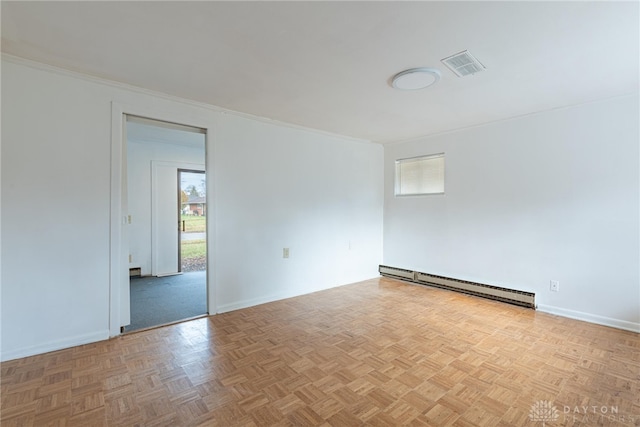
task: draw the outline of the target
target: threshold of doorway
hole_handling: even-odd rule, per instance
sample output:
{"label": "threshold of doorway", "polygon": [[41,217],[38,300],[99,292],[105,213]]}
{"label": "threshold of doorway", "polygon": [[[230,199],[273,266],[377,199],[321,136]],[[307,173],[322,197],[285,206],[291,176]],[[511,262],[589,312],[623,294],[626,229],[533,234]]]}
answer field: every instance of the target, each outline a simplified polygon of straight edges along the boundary
{"label": "threshold of doorway", "polygon": [[125,327],[121,327],[121,335],[125,335],[137,333],[151,330],[169,326],[194,320],[211,316],[207,313],[200,315],[178,320],[170,322],[143,328],[127,331]]}

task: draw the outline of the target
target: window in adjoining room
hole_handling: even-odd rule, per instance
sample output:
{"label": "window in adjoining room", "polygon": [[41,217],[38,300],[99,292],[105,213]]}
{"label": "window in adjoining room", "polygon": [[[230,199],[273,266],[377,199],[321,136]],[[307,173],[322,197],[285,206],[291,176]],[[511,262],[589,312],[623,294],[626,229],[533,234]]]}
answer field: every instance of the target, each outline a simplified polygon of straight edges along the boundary
{"label": "window in adjoining room", "polygon": [[444,194],[444,166],[445,158],[443,152],[438,154],[398,160],[395,163],[395,196],[401,196]]}

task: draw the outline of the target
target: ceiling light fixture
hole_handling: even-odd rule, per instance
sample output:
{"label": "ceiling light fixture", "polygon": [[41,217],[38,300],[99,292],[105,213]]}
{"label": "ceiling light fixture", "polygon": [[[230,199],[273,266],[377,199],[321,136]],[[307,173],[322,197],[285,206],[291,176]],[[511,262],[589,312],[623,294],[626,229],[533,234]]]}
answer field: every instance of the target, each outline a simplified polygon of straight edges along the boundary
{"label": "ceiling light fixture", "polygon": [[403,90],[417,90],[425,88],[434,84],[440,79],[440,71],[433,68],[413,68],[401,72],[395,75],[392,79],[391,86],[396,89]]}

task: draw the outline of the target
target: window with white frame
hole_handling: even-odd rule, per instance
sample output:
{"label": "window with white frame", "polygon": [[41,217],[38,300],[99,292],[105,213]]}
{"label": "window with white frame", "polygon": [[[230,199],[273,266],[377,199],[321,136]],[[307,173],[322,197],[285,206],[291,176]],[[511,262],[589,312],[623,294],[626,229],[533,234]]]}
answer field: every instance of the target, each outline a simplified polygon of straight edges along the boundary
{"label": "window with white frame", "polygon": [[445,157],[443,152],[438,154],[398,160],[395,163],[395,196],[401,196],[440,194],[444,194],[444,169]]}

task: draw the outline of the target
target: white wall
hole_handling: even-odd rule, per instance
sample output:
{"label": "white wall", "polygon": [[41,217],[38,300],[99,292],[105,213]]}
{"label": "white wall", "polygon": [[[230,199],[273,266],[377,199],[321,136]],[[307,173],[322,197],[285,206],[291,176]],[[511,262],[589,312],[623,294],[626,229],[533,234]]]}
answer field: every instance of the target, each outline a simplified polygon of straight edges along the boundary
{"label": "white wall", "polygon": [[[216,156],[227,161],[216,162],[216,202],[217,252],[216,263],[231,267],[217,270],[218,294],[218,311],[225,311],[279,298],[292,296],[377,276],[377,263],[382,253],[383,151],[381,146],[362,143],[350,143],[310,132],[298,131],[225,114],[219,122],[216,143]],[[290,258],[283,259],[284,247],[290,248]]]}
{"label": "white wall", "polygon": [[[210,227],[208,260],[212,266],[219,311],[304,293],[374,277],[382,255],[383,149],[379,146],[227,114],[205,106],[82,77],[4,56],[2,63],[2,196],[1,359],[5,360],[108,338],[110,329],[110,293],[111,103],[146,107],[217,123],[207,142],[208,200],[213,200],[214,227]],[[291,247],[291,259],[282,259],[282,248]],[[77,213],[77,204],[82,203],[82,213]]]}
{"label": "white wall", "polygon": [[[637,95],[542,113],[385,147],[384,264],[477,282],[535,292],[540,310],[633,330],[640,331],[639,170],[639,109]],[[393,197],[394,160],[439,152],[446,152],[445,196]],[[549,280],[560,281],[560,292],[549,291]]]}
{"label": "white wall", "polygon": [[203,142],[201,148],[160,142],[133,140],[129,138],[127,142],[128,212],[132,219],[132,223],[129,229],[129,245],[132,258],[129,268],[141,267],[141,275],[150,275],[152,263],[152,232],[151,210],[152,188],[151,177],[152,161],[170,161],[194,164],[205,164],[205,152],[204,135],[201,135]]}
{"label": "white wall", "polygon": [[77,343],[92,341],[108,337],[109,265],[109,241],[110,103],[89,84],[78,85],[74,80],[2,62],[2,241],[2,279],[1,300],[2,358],[31,354]]}

